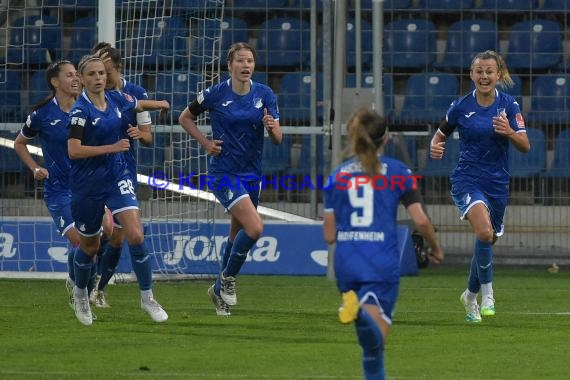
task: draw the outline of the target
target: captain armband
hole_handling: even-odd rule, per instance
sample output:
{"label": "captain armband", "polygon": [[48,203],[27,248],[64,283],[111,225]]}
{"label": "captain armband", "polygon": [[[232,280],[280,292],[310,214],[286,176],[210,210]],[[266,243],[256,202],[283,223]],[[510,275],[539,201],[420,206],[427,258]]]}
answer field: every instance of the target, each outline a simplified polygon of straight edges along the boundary
{"label": "captain armband", "polygon": [[440,132],[447,136],[451,135],[455,129],[455,126],[450,125],[445,119],[443,120],[442,120],[438,128],[438,132]]}
{"label": "captain armband", "polygon": [[188,108],[192,115],[196,116],[196,117],[203,113],[205,111],[201,104],[197,101],[199,100],[195,100],[190,104],[189,103]]}
{"label": "captain armband", "polygon": [[412,189],[404,194],[401,198],[401,202],[406,208],[410,205],[414,203],[418,203],[423,204],[423,200],[420,191],[417,189]]}

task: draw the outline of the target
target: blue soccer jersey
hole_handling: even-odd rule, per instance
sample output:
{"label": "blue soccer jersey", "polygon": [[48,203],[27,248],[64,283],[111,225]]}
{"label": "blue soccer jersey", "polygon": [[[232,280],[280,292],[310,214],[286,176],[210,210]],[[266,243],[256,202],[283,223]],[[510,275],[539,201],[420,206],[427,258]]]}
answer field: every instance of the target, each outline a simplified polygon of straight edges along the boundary
{"label": "blue soccer jersey", "polygon": [[47,169],[49,173],[49,177],[44,180],[44,198],[59,196],[66,193],[70,193],[69,186],[69,176],[71,164],[68,154],[67,145],[68,133],[69,115],[60,108],[56,98],[54,97],[47,103],[29,115],[24,126],[20,132],[28,140],[38,135],[44,158],[44,165]]}
{"label": "blue soccer jersey", "polygon": [[[75,103],[70,113],[71,118],[70,125],[82,127],[82,145],[95,146],[112,145],[124,137],[123,133],[126,126],[123,115],[133,111],[131,110],[136,107],[136,98],[121,96],[112,96],[105,92],[107,107],[105,111],[98,110],[91,102],[84,91]],[[107,192],[109,188],[116,185],[115,180],[123,176],[126,166],[124,155],[120,152],[81,159],[72,160],[71,169],[71,189],[74,194],[101,194]]]}
{"label": "blue soccer jersey", "polygon": [[198,94],[197,100],[203,110],[208,110],[213,132],[213,139],[223,141],[223,149],[221,155],[211,157],[209,169],[209,174],[226,174],[240,176],[262,176],[262,157],[264,137],[264,126],[262,122],[265,107],[275,120],[279,120],[279,113],[276,98],[273,92],[268,86],[251,81],[251,89],[248,94],[242,96],[233,92],[231,86],[231,78],[203,91]]}
{"label": "blue soccer jersey", "polygon": [[[324,212],[334,212],[337,230],[334,263],[338,283],[366,282],[398,282],[400,275],[400,257],[398,248],[397,225],[397,210],[402,196],[414,188],[415,184],[411,171],[400,161],[385,156],[380,158],[382,168],[381,173],[366,184],[362,184],[366,177],[359,162],[354,158],[347,160],[333,171],[324,193]],[[356,182],[361,183],[356,189]]]}
{"label": "blue soccer jersey", "polygon": [[453,102],[446,114],[447,123],[451,126],[457,128],[460,138],[460,153],[458,163],[451,176],[451,182],[458,190],[464,184],[470,186],[474,183],[479,184],[480,188],[492,196],[503,196],[508,195],[509,176],[508,167],[508,159],[509,143],[508,139],[494,132],[492,118],[505,111],[511,127],[517,133],[525,132],[525,126],[519,105],[513,97],[496,89],[496,98],[494,103],[486,108],[478,104],[475,91]]}

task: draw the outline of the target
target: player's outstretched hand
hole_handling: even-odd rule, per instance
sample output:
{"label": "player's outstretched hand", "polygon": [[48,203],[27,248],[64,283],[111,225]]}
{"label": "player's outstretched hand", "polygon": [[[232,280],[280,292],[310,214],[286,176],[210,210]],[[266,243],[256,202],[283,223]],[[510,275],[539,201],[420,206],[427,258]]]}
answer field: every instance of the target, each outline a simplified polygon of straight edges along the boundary
{"label": "player's outstretched hand", "polygon": [[431,263],[440,264],[443,262],[444,258],[444,254],[443,250],[439,247],[435,247],[437,248],[433,248],[429,249],[428,254],[428,258]]}

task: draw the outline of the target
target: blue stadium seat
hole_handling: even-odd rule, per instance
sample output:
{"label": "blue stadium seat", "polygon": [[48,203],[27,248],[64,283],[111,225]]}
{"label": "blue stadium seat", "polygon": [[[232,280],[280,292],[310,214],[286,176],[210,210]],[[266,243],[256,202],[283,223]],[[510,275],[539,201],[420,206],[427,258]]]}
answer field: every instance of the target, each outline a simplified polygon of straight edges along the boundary
{"label": "blue stadium seat", "polygon": [[451,102],[459,96],[459,83],[457,77],[451,74],[435,72],[413,74],[408,78],[404,100],[403,107],[396,120],[399,123],[428,124],[438,124],[445,116],[445,114]]}
{"label": "blue stadium seat", "polygon": [[554,157],[552,165],[550,169],[547,173],[547,177],[570,178],[570,130],[565,130],[560,132],[556,138],[554,144]]}
{"label": "blue stadium seat", "polygon": [[44,70],[34,72],[30,77],[29,86],[29,98],[28,102],[29,110],[34,105],[38,103],[44,99],[50,92],[46,79],[46,74]]}
{"label": "blue stadium seat", "polygon": [[98,41],[97,21],[95,17],[87,17],[76,20],[73,24],[71,30],[72,28],[70,47],[69,51],[67,53],[67,59],[74,63],[76,65],[78,64],[82,56],[89,54],[91,49]]}
{"label": "blue stadium seat", "polygon": [[432,12],[452,12],[466,10],[470,10],[474,5],[474,0],[419,0],[418,4],[411,9],[426,9]]}
{"label": "blue stadium seat", "polygon": [[158,171],[164,171],[164,165],[166,158],[166,153],[170,146],[169,139],[169,133],[153,131],[153,146],[148,147],[140,143],[138,144],[137,165],[138,163],[137,172],[148,175]]}
{"label": "blue stadium seat", "polygon": [[[312,79],[309,72],[292,72],[284,75],[281,79],[277,93],[280,112],[281,117],[280,122],[281,125],[296,125],[307,124],[310,120],[311,83]],[[322,73],[317,73],[317,113],[318,117],[322,117],[322,108],[321,106],[323,97],[322,90]]]}
{"label": "blue stadium seat", "polygon": [[286,8],[289,4],[288,0],[269,0],[271,1],[265,0],[233,0],[233,8],[239,9],[240,8],[248,9],[252,10],[263,11],[270,5],[271,8]]}
{"label": "blue stadium seat", "polygon": [[509,69],[537,70],[552,68],[561,62],[562,58],[562,30],[560,24],[554,21],[539,19],[533,19],[519,22],[514,24],[511,28],[508,46],[508,54],[506,58],[506,62]]}
{"label": "blue stadium seat", "polygon": [[425,68],[431,66],[436,56],[436,38],[437,30],[431,21],[422,19],[402,19],[387,24],[384,31],[384,64],[386,67],[401,68]]}
{"label": "blue stadium seat", "polygon": [[483,0],[480,5],[475,9],[482,11],[495,11],[501,12],[524,11],[529,11],[535,9],[538,5],[538,0]]}
{"label": "blue stadium seat", "polygon": [[536,128],[526,128],[527,135],[531,145],[531,150],[527,153],[523,153],[519,151],[511,144],[509,144],[509,172],[512,178],[530,178],[538,176],[544,173],[546,169],[547,155],[547,142],[543,131]]}
{"label": "blue stadium seat", "polygon": [[45,16],[27,16],[16,19],[9,28],[10,35],[7,56],[7,63],[20,64],[44,65],[49,63],[54,60],[58,59],[62,56],[61,47],[61,26],[56,18]]}
{"label": "blue stadium seat", "polygon": [[20,95],[22,87],[21,82],[21,73],[17,70],[10,70],[2,69],[0,72],[0,117],[3,122],[24,122],[23,117],[21,114],[20,99]]}
{"label": "blue stadium seat", "polygon": [[467,19],[454,22],[448,29],[447,40],[444,58],[441,63],[436,63],[435,67],[439,68],[462,69],[469,69],[474,55],[481,51],[490,50],[498,51],[498,28],[496,23],[492,21],[480,19]]}
{"label": "blue stadium seat", "polygon": [[[412,0],[385,0],[384,3],[384,10],[399,10],[411,8],[410,7],[412,3]],[[372,9],[373,5],[372,0],[362,0],[361,3],[361,7],[364,9]]]}
{"label": "blue stadium seat", "polygon": [[422,176],[431,177],[449,177],[456,166],[459,159],[459,139],[455,139],[452,135],[447,138],[445,146],[445,151],[442,160],[435,160],[430,158],[429,147],[427,150],[427,154],[426,165],[420,172]]}
{"label": "blue stadium seat", "polygon": [[200,83],[202,79],[199,75],[178,71],[174,71],[172,72],[158,72],[156,78],[156,93],[155,97],[158,101],[164,99],[169,101],[171,109],[170,114],[176,123],[180,114],[196,96],[197,93],[201,90]]}
{"label": "blue stadium seat", "polygon": [[[291,160],[291,166],[287,169],[287,174],[291,175],[306,176],[310,175],[311,170],[311,166],[313,162],[311,159],[311,145],[310,143],[311,135],[305,133],[300,141],[300,153],[298,162],[296,163]],[[324,135],[322,134],[316,136],[316,149],[317,171],[317,175],[323,175],[324,167],[323,157],[324,149]]]}
{"label": "blue stadium seat", "polygon": [[542,0],[542,1],[543,2],[539,3],[539,7],[535,10],[542,11],[566,11],[570,10],[570,3],[566,0]]}
{"label": "blue stadium seat", "polygon": [[397,135],[397,134],[392,136],[384,147],[384,155],[387,156],[396,158],[406,163],[413,172],[418,169],[418,157],[417,153],[418,149],[418,143],[415,136]]}
{"label": "blue stadium seat", "polygon": [[[517,101],[520,107],[522,108],[522,80],[520,76],[518,75],[511,75],[511,79],[512,79],[514,83],[513,87],[507,88],[503,88],[499,87],[500,90],[509,94],[514,97]],[[471,80],[470,85],[470,91],[473,91],[475,89],[475,85]]]}
{"label": "blue stadium seat", "polygon": [[[394,91],[393,76],[387,73],[383,75],[384,104],[384,114],[387,118],[391,117],[394,111]],[[366,88],[374,88],[374,78],[372,74],[363,74],[361,80],[361,87]],[[345,85],[348,88],[356,88],[356,74],[346,74]]]}
{"label": "blue stadium seat", "polygon": [[265,139],[262,160],[262,171],[264,175],[283,175],[289,166],[290,164],[291,137],[284,134],[281,145],[276,145],[271,142],[270,139]]}
{"label": "blue stadium seat", "polygon": [[308,22],[294,18],[278,18],[265,21],[260,27],[259,35],[257,43],[257,65],[264,67],[277,68],[297,68],[306,64],[309,58],[310,36],[310,28]]}
{"label": "blue stadium seat", "polygon": [[570,76],[562,74],[558,75],[551,75],[537,76],[532,83],[531,96],[531,109],[527,116],[527,120],[530,125],[567,125],[570,121]]}
{"label": "blue stadium seat", "polygon": [[[372,62],[373,40],[372,26],[367,20],[361,19],[361,57],[362,67],[366,69],[370,67]],[[356,65],[356,28],[354,20],[348,20],[346,26],[346,48],[347,52],[346,57],[346,66],[350,69],[354,69]]]}
{"label": "blue stadium seat", "polygon": [[222,57],[222,62],[225,62],[225,55],[230,46],[234,43],[239,42],[249,42],[248,31],[248,26],[245,20],[239,18],[233,17],[224,17],[221,25],[222,31],[222,41],[221,45]]}
{"label": "blue stadium seat", "polygon": [[[14,149],[8,148],[0,145],[0,157],[2,158],[0,161],[0,173],[18,173],[24,171],[25,167],[18,155],[16,153]],[[0,137],[6,138],[11,140],[15,140],[19,133],[19,131],[15,132],[4,130],[0,130]]]}

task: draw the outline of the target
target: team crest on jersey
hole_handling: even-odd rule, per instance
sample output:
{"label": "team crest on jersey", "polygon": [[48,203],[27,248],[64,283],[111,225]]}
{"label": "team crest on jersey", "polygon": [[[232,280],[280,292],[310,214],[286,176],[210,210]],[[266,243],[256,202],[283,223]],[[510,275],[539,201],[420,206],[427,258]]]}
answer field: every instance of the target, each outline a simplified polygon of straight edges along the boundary
{"label": "team crest on jersey", "polygon": [[259,109],[263,107],[263,103],[261,98],[254,98],[254,107],[257,109]]}
{"label": "team crest on jersey", "polygon": [[523,117],[521,113],[517,113],[516,115],[516,119],[517,125],[519,128],[524,128],[525,126],[524,118]]}

